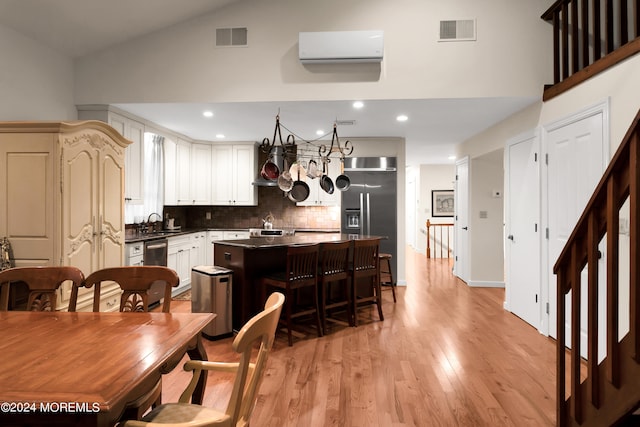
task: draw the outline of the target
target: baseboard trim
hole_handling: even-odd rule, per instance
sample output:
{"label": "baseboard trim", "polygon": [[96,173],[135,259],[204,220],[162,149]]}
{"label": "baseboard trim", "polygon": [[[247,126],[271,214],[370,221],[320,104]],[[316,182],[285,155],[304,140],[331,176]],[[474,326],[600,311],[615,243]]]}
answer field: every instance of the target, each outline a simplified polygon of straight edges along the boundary
{"label": "baseboard trim", "polygon": [[473,287],[484,287],[501,288],[505,288],[505,284],[504,282],[482,281],[471,281],[467,282],[468,286]]}

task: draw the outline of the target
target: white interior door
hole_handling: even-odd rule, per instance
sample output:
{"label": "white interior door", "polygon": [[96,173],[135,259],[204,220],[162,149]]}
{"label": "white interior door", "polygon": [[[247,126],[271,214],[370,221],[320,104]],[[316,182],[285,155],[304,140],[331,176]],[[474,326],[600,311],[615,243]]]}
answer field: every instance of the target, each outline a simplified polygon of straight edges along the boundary
{"label": "white interior door", "polygon": [[[547,208],[549,237],[547,254],[549,301],[549,335],[557,337],[557,294],[557,279],[553,272],[553,266],[566,243],[604,171],[609,160],[609,146],[605,131],[607,122],[606,116],[607,106],[604,104],[593,109],[586,111],[552,126],[547,126],[545,138],[548,154],[548,168],[547,175],[548,203]],[[586,291],[583,291],[581,326],[583,336],[582,343],[586,346]],[[567,312],[565,328],[568,337],[570,330],[570,297],[567,295]],[[606,316],[604,300],[606,294],[600,291],[599,316]],[[583,289],[586,289],[586,275],[583,274]],[[600,337],[606,337],[606,333],[601,330]],[[601,264],[600,272],[606,271]]]}
{"label": "white interior door", "polygon": [[540,278],[541,274],[540,233],[540,184],[539,165],[540,139],[536,132],[513,140],[508,143],[505,155],[506,165],[506,231],[507,239],[505,244],[506,252],[506,295],[507,309],[536,328],[540,328],[541,305]]}
{"label": "white interior door", "polygon": [[455,201],[455,214],[454,219],[455,241],[456,243],[454,251],[455,256],[454,260],[454,274],[462,280],[468,283],[469,279],[470,256],[469,251],[469,232],[468,228],[469,222],[469,158],[466,157],[456,162]]}

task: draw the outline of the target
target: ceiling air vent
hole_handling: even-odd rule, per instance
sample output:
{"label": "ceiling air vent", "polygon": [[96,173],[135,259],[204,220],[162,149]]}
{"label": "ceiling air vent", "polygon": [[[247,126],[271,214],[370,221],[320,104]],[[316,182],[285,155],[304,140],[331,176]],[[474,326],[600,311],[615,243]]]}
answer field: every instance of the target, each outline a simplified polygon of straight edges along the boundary
{"label": "ceiling air vent", "polygon": [[356,120],[336,120],[336,125],[343,125],[341,126],[348,125],[346,126],[354,125],[356,124]]}
{"label": "ceiling air vent", "polygon": [[476,19],[467,19],[465,20],[444,20],[440,21],[440,36],[439,41],[476,41]]}
{"label": "ceiling air vent", "polygon": [[239,27],[237,28],[220,28],[216,29],[216,47],[242,46],[247,46],[247,27]]}

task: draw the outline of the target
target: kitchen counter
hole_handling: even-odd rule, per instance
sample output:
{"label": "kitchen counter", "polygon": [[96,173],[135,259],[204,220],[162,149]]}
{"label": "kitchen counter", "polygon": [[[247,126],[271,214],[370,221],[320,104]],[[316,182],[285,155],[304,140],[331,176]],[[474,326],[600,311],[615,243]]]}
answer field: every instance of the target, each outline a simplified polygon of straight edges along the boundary
{"label": "kitchen counter", "polygon": [[305,233],[291,236],[277,237],[254,237],[247,239],[214,241],[214,244],[220,244],[251,249],[279,248],[297,245],[314,244],[326,242],[334,242],[350,240],[355,240],[371,238],[385,238],[382,236],[363,236],[355,234],[329,233]]}
{"label": "kitchen counter", "polygon": [[185,228],[178,231],[164,231],[147,233],[134,235],[130,236],[126,236],[125,243],[134,243],[167,238],[172,237],[204,231],[248,231],[248,229],[243,229],[239,228],[229,229],[205,228]]}
{"label": "kitchen counter", "polygon": [[327,233],[304,233],[306,234],[282,237],[260,237],[238,240],[228,240],[214,241],[214,265],[233,270],[232,295],[232,322],[233,330],[237,331],[254,315],[262,309],[262,291],[259,286],[259,279],[271,273],[284,270],[286,266],[286,254],[289,246],[371,238],[383,239],[385,237],[375,236],[362,236],[355,234]]}

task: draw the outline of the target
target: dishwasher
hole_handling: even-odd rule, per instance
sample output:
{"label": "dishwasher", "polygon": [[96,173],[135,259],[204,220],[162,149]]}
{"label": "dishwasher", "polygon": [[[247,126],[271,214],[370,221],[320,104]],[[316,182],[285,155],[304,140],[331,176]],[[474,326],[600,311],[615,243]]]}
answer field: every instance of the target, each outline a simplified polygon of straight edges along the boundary
{"label": "dishwasher", "polygon": [[[167,266],[168,246],[168,239],[155,239],[144,242],[143,265],[148,266]],[[148,303],[149,307],[154,307],[159,304],[164,295],[166,284],[164,281],[156,281],[150,288],[148,292]]]}
{"label": "dishwasher", "polygon": [[215,313],[216,317],[212,322],[203,329],[203,336],[209,339],[217,339],[232,336],[232,271],[222,267],[206,265],[193,267],[191,275],[191,301],[193,313]]}

